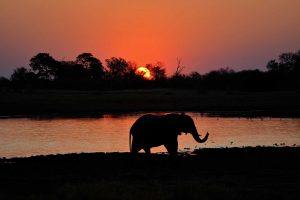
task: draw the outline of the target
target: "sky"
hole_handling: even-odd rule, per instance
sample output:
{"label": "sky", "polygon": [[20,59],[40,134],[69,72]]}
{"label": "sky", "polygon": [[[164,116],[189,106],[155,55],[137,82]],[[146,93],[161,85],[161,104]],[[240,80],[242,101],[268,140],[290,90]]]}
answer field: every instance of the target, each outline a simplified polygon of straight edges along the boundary
{"label": "sky", "polygon": [[300,0],[161,0],[9,0],[0,0],[0,76],[9,76],[16,67],[28,66],[30,58],[40,52],[50,53],[56,60],[75,60],[76,56],[83,52],[90,52],[104,63],[106,58],[114,57],[122,57],[130,61],[134,61],[139,65],[160,61],[164,63],[168,74],[172,74],[176,68],[177,58],[180,58],[185,73],[196,71],[203,73],[223,67],[229,67],[236,70],[260,68],[264,70],[266,64],[270,59],[275,58],[282,52],[296,51],[300,49]]}

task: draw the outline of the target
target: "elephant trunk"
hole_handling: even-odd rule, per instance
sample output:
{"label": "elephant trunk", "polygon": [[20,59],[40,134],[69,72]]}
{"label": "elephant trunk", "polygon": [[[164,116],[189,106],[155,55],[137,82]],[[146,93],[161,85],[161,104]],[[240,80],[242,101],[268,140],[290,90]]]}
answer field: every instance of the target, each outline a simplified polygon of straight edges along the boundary
{"label": "elephant trunk", "polygon": [[195,131],[194,131],[191,133],[194,139],[199,143],[203,143],[207,141],[209,134],[210,133],[206,133],[205,137],[202,139],[201,140],[200,136],[197,131],[195,127]]}

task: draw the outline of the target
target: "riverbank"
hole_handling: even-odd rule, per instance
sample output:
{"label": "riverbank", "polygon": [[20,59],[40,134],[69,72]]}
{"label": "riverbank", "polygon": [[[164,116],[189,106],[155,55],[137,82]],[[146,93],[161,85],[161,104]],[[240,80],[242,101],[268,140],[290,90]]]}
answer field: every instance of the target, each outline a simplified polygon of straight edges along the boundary
{"label": "riverbank", "polygon": [[147,112],[162,111],[170,112],[175,111],[190,111],[206,113],[210,115],[237,117],[300,117],[300,93],[295,91],[259,92],[224,92],[220,91],[202,92],[195,90],[157,89],[152,90],[132,90],[110,91],[62,91],[56,90],[12,92],[1,92],[0,105],[0,117],[35,117],[39,116],[46,117],[80,117],[93,116],[97,117],[107,113]]}
{"label": "riverbank", "polygon": [[39,156],[27,158],[0,159],[0,199],[7,199],[179,199],[256,199],[298,199],[300,192],[300,148],[282,147],[267,147],[265,148],[246,148],[202,149],[195,151],[195,155],[183,155],[172,157],[162,154],[145,155],[141,154],[135,156],[127,153],[97,153]]}

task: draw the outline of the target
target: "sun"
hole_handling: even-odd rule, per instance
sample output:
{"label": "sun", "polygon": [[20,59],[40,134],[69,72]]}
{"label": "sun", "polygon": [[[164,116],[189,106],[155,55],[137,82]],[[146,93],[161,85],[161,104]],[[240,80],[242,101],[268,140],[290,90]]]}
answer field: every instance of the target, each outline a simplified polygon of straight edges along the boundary
{"label": "sun", "polygon": [[142,75],[143,77],[144,78],[149,80],[150,78],[151,80],[151,73],[149,69],[145,67],[142,66],[140,67],[136,70],[136,73]]}

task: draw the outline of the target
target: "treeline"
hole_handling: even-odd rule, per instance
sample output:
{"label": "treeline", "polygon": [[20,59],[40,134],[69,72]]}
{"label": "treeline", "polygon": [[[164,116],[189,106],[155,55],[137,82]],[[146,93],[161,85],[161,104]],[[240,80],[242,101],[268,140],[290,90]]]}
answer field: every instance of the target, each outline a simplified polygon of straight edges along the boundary
{"label": "treeline", "polygon": [[257,70],[249,70],[235,71],[228,68],[222,68],[202,75],[197,72],[193,72],[189,74],[183,74],[183,68],[179,59],[175,73],[168,77],[166,75],[166,70],[161,62],[144,65],[151,72],[151,79],[145,79],[142,73],[137,73],[138,66],[133,62],[129,62],[122,58],[113,57],[105,60],[105,67],[101,61],[89,53],[83,53],[77,56],[76,61],[61,61],[55,60],[52,56],[47,53],[40,53],[30,59],[30,63],[28,67],[22,67],[15,69],[9,80],[5,77],[0,78],[0,88],[10,88],[15,90],[24,89],[75,89],[92,90],[115,89],[155,88],[161,87],[178,88],[194,88],[201,91],[210,90],[251,90],[255,91],[264,90],[291,90],[300,89],[300,51],[293,53],[283,53],[277,59],[271,60],[267,63],[265,71]]}

